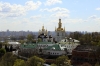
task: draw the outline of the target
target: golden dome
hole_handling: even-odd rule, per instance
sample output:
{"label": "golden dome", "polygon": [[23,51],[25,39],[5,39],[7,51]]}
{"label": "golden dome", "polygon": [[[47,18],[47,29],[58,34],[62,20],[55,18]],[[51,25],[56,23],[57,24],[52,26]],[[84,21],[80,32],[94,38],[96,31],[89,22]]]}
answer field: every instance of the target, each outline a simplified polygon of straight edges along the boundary
{"label": "golden dome", "polygon": [[63,30],[62,26],[61,19],[59,19],[58,28],[54,30],[57,31],[65,31],[65,27]]}

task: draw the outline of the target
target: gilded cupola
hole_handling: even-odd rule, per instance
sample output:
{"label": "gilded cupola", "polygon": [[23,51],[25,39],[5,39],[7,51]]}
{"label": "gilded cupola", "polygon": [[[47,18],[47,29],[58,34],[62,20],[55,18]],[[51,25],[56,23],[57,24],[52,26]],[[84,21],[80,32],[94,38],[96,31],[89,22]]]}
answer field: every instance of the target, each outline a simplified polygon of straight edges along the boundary
{"label": "gilded cupola", "polygon": [[63,30],[62,26],[61,19],[59,19],[58,28],[54,30],[59,31],[65,31],[65,27]]}

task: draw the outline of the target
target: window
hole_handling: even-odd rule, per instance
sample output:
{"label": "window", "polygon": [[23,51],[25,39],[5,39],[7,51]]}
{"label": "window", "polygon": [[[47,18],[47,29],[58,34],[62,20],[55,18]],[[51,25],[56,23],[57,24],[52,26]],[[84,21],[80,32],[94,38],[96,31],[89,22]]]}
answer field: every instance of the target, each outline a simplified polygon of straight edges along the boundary
{"label": "window", "polygon": [[57,36],[59,36],[59,33],[57,33]]}
{"label": "window", "polygon": [[51,52],[50,54],[52,54]]}
{"label": "window", "polygon": [[50,54],[50,52],[47,53]]}
{"label": "window", "polygon": [[56,56],[56,53],[55,54]]}
{"label": "window", "polygon": [[57,54],[59,54],[58,52]]}

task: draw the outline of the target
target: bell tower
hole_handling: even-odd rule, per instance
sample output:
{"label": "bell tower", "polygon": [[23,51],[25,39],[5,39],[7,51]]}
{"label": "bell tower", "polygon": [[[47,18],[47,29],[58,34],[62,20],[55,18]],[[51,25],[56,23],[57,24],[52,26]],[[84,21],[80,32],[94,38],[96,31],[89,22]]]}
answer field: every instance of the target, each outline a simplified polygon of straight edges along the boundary
{"label": "bell tower", "polygon": [[61,19],[59,19],[58,28],[56,29],[55,27],[55,32],[56,36],[55,34],[55,40],[58,42],[61,40],[65,38],[65,26],[63,29],[62,26]]}
{"label": "bell tower", "polygon": [[59,19],[58,27],[61,28],[62,26],[61,19]]}

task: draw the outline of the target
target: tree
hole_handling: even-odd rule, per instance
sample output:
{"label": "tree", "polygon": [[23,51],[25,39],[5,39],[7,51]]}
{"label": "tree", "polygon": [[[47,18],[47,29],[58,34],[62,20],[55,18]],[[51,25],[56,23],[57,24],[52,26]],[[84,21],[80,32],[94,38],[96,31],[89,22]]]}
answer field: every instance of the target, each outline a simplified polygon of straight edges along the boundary
{"label": "tree", "polygon": [[9,50],[12,51],[13,51],[13,46],[11,45]]}
{"label": "tree", "polygon": [[13,66],[14,62],[17,58],[17,57],[10,52],[6,53],[5,53],[3,57],[2,55],[2,59],[0,65],[1,66]]}
{"label": "tree", "polygon": [[70,63],[67,56],[63,55],[64,56],[59,56],[56,60],[56,65],[59,66],[70,66]]}
{"label": "tree", "polygon": [[7,51],[3,48],[1,48],[0,51],[0,60],[1,58],[6,52]]}
{"label": "tree", "polygon": [[89,44],[96,45],[100,46],[100,32],[90,32],[92,33],[88,32],[84,32],[86,33],[80,32],[69,32],[71,33],[67,36],[75,39],[76,39],[80,41],[80,44]]}
{"label": "tree", "polygon": [[15,61],[13,66],[26,66],[26,65],[25,61],[20,59],[16,59],[16,61]]}
{"label": "tree", "polygon": [[9,49],[7,46],[7,43],[5,46],[5,49],[8,53]]}
{"label": "tree", "polygon": [[1,48],[0,50],[0,54],[1,53],[5,54],[6,52],[7,51],[3,48]]}
{"label": "tree", "polygon": [[43,40],[40,38],[38,38],[38,42],[41,42]]}
{"label": "tree", "polygon": [[100,66],[99,62],[98,62],[94,65],[96,66]]}
{"label": "tree", "polygon": [[0,42],[0,48],[2,48],[2,44],[4,43]]}
{"label": "tree", "polygon": [[31,34],[29,34],[28,36],[27,34],[27,38],[28,42],[33,42],[33,40],[35,37],[35,35]]}
{"label": "tree", "polygon": [[22,44],[27,43],[25,42],[27,41],[23,40],[18,41]]}
{"label": "tree", "polygon": [[24,40],[25,38],[25,36],[19,36],[18,40],[19,39],[20,40]]}
{"label": "tree", "polygon": [[43,66],[43,65],[45,61],[43,59],[36,56],[32,56],[34,57],[29,58],[27,62],[27,66]]}
{"label": "tree", "polygon": [[52,64],[49,66],[58,66],[56,64]]}
{"label": "tree", "polygon": [[99,39],[98,46],[100,46],[100,41]]}

